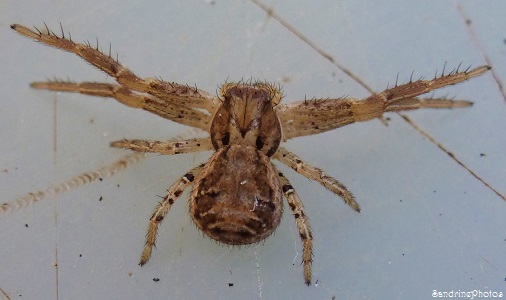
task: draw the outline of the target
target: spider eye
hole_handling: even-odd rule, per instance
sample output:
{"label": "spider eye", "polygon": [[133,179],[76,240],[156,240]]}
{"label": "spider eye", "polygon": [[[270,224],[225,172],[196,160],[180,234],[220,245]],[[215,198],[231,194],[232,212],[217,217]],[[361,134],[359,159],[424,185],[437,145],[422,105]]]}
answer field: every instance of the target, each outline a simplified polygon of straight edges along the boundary
{"label": "spider eye", "polygon": [[222,136],[221,140],[223,145],[226,146],[229,144],[230,140],[230,134],[231,133],[227,132]]}
{"label": "spider eye", "polygon": [[256,140],[256,147],[259,151],[260,150],[263,148],[264,144],[264,143],[261,137],[259,135]]}

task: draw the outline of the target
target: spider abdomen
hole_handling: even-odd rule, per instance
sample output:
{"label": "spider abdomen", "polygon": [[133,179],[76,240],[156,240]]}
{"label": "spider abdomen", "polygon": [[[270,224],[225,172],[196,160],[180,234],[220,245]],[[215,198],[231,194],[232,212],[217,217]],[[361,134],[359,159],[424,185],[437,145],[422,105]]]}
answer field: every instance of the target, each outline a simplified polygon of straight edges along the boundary
{"label": "spider abdomen", "polygon": [[253,147],[241,145],[231,145],[217,151],[204,168],[193,188],[190,203],[190,214],[198,228],[213,239],[226,244],[241,245],[259,242],[269,236],[279,224],[282,214],[282,193],[275,169],[267,156]]}

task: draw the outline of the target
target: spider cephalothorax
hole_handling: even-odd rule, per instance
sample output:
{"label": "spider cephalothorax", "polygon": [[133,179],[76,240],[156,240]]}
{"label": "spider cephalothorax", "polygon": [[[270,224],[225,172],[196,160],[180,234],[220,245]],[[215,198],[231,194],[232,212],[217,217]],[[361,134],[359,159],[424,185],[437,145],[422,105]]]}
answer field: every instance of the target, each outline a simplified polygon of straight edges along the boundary
{"label": "spider cephalothorax", "polygon": [[282,135],[282,131],[279,119],[274,108],[281,101],[282,93],[271,84],[258,82],[254,83],[241,82],[239,83],[226,83],[221,87],[220,92],[223,102],[214,115],[210,130],[211,139],[215,150],[228,145],[234,144],[254,147],[268,156],[272,156],[277,150],[281,141]]}

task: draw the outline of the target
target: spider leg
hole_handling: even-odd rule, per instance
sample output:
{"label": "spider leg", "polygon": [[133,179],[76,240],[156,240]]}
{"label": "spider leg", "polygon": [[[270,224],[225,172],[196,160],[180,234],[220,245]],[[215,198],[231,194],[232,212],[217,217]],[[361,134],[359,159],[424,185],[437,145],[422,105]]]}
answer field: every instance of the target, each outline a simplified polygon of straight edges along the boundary
{"label": "spider leg", "polygon": [[167,142],[151,140],[137,140],[139,139],[132,140],[126,139],[115,141],[110,144],[112,147],[128,149],[139,152],[151,152],[169,155],[197,152],[212,150],[213,148],[210,137],[204,138],[196,138],[185,140],[171,142]]}
{"label": "spider leg", "polygon": [[124,105],[134,108],[143,109],[169,120],[185,125],[209,131],[211,115],[195,109],[188,108],[184,106],[180,106],[175,103],[165,101],[153,96],[145,94],[138,94],[120,85],[114,84],[94,82],[83,82],[79,83],[59,81],[51,81],[47,82],[35,82],[31,83],[31,87],[37,89],[42,89],[55,91],[80,93],[93,96],[113,98]]}
{"label": "spider leg", "polygon": [[118,172],[143,159],[144,157],[142,153],[130,153],[111,163],[95,170],[82,173],[69,179],[52,185],[36,191],[30,192],[25,195],[6,203],[0,204],[0,215],[11,213],[22,209],[38,202],[56,197],[68,191],[91,183],[98,180],[115,175]]}
{"label": "spider leg", "polygon": [[318,99],[302,101],[276,107],[283,129],[284,141],[296,137],[320,133],[353,123],[366,121],[382,117],[383,113],[393,111],[402,111],[423,108],[451,108],[466,107],[473,104],[468,101],[451,100],[443,98],[433,98],[423,99],[418,96],[443,87],[459,83],[481,75],[491,68],[487,66],[482,66],[472,70],[453,71],[448,74],[439,76],[431,80],[424,80],[412,81],[374,94],[362,100],[350,98],[326,99]]}
{"label": "spider leg", "polygon": [[287,165],[298,173],[310,179],[315,180],[327,189],[336,194],[343,199],[346,204],[356,211],[360,213],[360,208],[353,195],[342,183],[326,174],[320,169],[308,164],[291,152],[280,146],[273,157],[283,163]]}
{"label": "spider leg", "polygon": [[165,217],[173,204],[180,196],[186,187],[193,183],[194,179],[202,169],[204,165],[201,165],[194,168],[171,186],[169,188],[166,195],[158,205],[151,216],[146,237],[145,246],[141,255],[139,265],[143,266],[149,259],[151,255],[153,246],[155,246],[156,238],[158,227]]}
{"label": "spider leg", "polygon": [[[443,87],[456,84],[484,74],[484,73],[492,68],[488,66],[481,66],[471,70],[467,69],[463,71],[453,71],[445,75],[444,74],[431,80],[423,80],[411,81],[405,84],[399,85],[389,89],[387,89],[377,94],[376,93],[365,99],[375,98],[375,95],[379,95],[388,106],[394,104],[398,101],[403,99],[415,97]],[[426,107],[441,108],[437,105],[433,107],[429,103]]]}
{"label": "spider leg", "polygon": [[175,103],[186,108],[199,108],[208,110],[210,112],[214,112],[216,104],[220,103],[218,99],[194,87],[173,83],[166,82],[162,80],[151,78],[142,79],[121,64],[109,54],[105,54],[98,50],[98,46],[95,48],[88,44],[75,43],[71,39],[64,36],[58,36],[51,31],[43,32],[37,29],[34,31],[28,28],[18,24],[14,24],[10,27],[20,34],[50,46],[69,52],[76,54],[94,66],[116,79],[116,81],[127,88],[140,92],[146,92],[164,100]]}
{"label": "spider leg", "polygon": [[311,268],[313,252],[312,251],[313,245],[312,241],[313,239],[308,217],[304,214],[304,207],[302,202],[295,190],[283,173],[277,171],[280,182],[282,186],[282,190],[293,213],[303,245],[303,251],[302,260],[304,271],[304,278],[307,285],[311,285],[311,279],[312,275]]}

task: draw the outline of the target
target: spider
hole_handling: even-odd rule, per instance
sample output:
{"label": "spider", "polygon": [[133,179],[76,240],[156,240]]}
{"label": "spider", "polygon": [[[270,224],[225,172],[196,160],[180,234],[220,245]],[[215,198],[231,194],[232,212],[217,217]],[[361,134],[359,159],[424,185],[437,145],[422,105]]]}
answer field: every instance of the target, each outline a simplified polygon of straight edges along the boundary
{"label": "spider", "polygon": [[112,57],[89,44],[75,43],[62,32],[59,36],[47,28],[43,31],[15,24],[10,27],[22,35],[50,46],[74,53],[115,79],[118,84],[91,82],[78,83],[65,81],[32,82],[32,88],[66,92],[77,92],[88,95],[113,98],[126,106],[146,110],[163,118],[208,132],[210,137],[168,141],[127,139],[111,142],[112,147],[171,155],[212,150],[213,154],[207,162],[193,168],[168,188],[166,194],[155,209],[150,218],[145,244],[139,264],[144,266],[150,258],[159,226],[175,202],[187,187],[192,186],[189,204],[190,215],[195,224],[204,234],[221,243],[232,245],[243,245],[257,243],[271,235],[280,222],[283,211],[283,196],[287,201],[296,223],[303,247],[302,263],[305,284],[310,285],[312,276],[313,238],[312,231],[301,200],[288,179],[272,164],[272,159],[276,159],[302,175],[317,182],[344,200],[354,211],[359,212],[360,208],[353,195],[343,184],[320,169],[310,165],[280,145],[289,139],[321,133],[356,122],[362,122],[382,117],[385,112],[395,112],[425,108],[453,108],[470,106],[473,102],[440,98],[419,98],[419,96],[440,88],[462,82],[485,73],[490,67],[486,66],[460,71],[456,69],[447,74],[443,72],[430,80],[417,80],[392,87],[361,100],[350,98],[320,99],[304,100],[287,104],[280,103],[283,97],[280,86],[266,82],[253,80],[225,83],[221,86],[217,97],[194,87],[153,78],[140,78]]}

